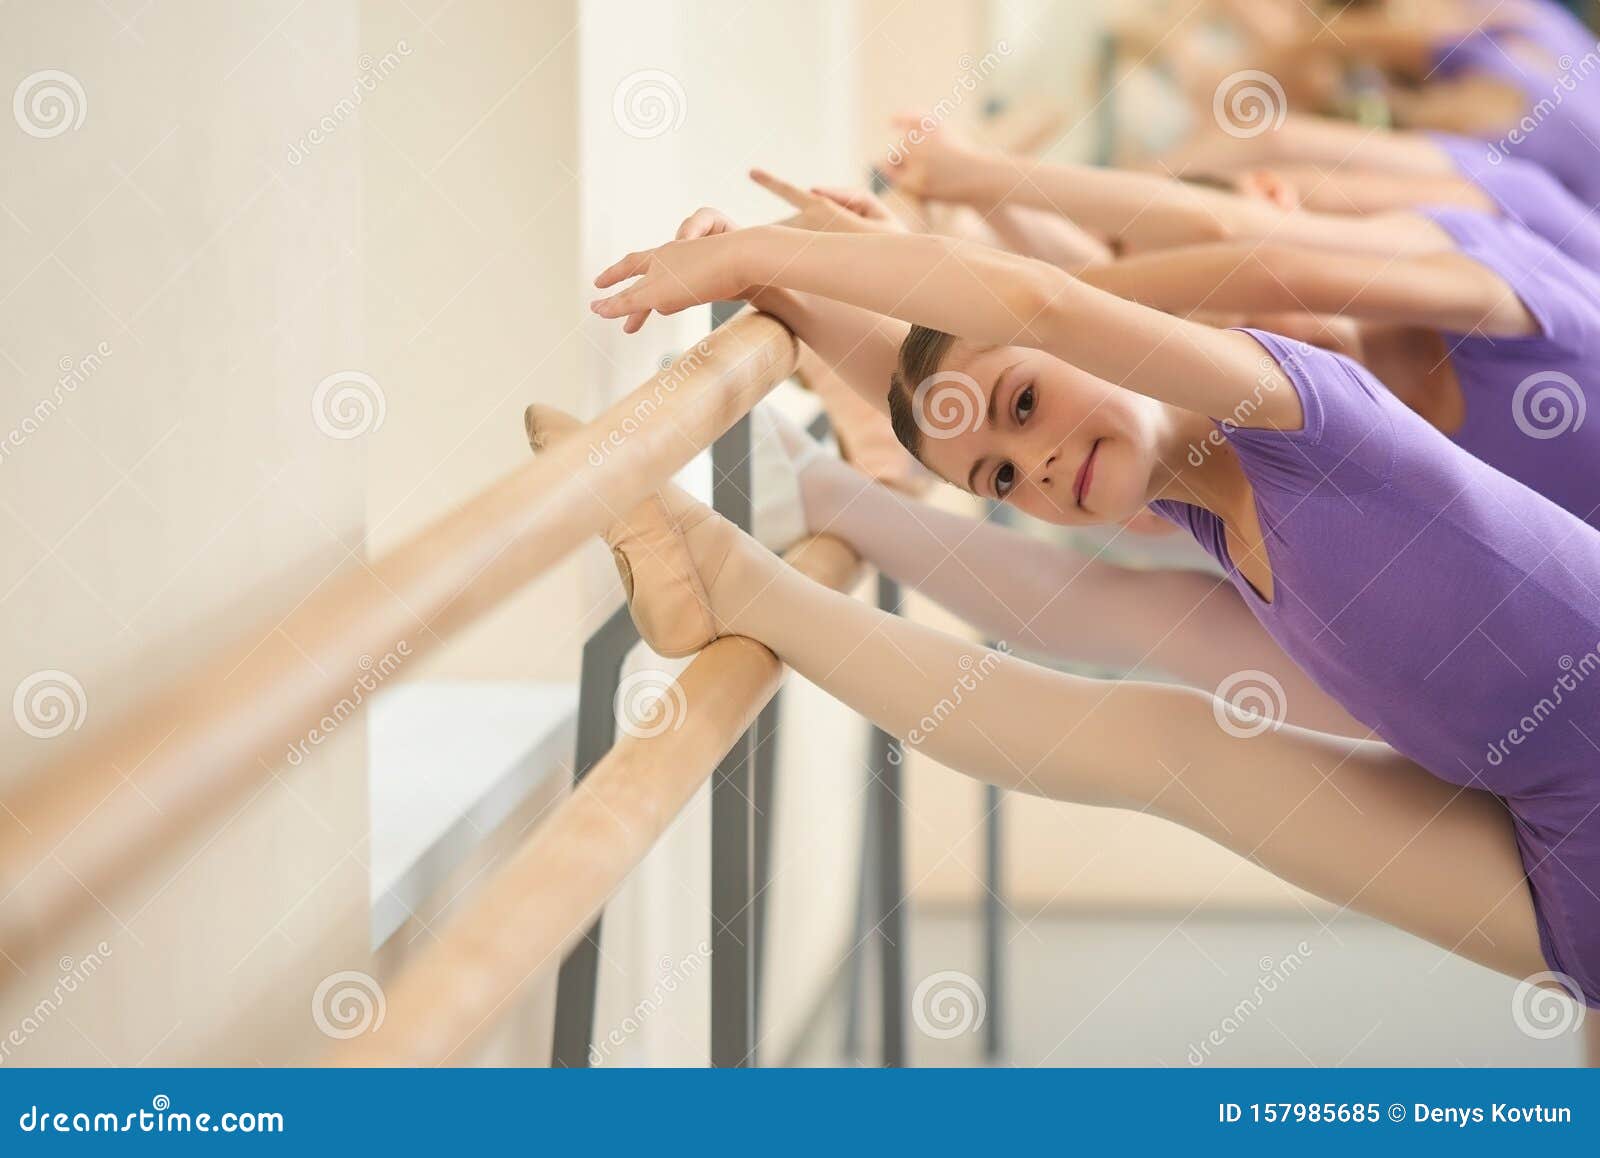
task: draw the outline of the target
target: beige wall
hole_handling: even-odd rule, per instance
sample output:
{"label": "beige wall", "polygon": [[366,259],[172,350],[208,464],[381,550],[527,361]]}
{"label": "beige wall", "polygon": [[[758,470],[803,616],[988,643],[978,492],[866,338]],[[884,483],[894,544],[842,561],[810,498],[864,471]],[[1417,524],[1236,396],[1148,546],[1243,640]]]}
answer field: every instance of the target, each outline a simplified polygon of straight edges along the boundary
{"label": "beige wall", "polygon": [[[361,366],[359,171],[348,134],[334,137],[312,166],[289,165],[286,150],[348,87],[358,39],[354,4],[221,6],[198,1],[147,6],[126,25],[113,7],[86,2],[0,9],[0,77],[8,94],[40,69],[64,70],[82,92],[59,135],[32,136],[7,112],[0,141],[0,428],[15,433],[0,465],[0,687],[7,696],[36,671],[64,670],[82,687],[73,728],[46,740],[25,731],[26,711],[0,726],[0,793],[11,791],[237,631],[277,615],[362,545],[364,444],[325,435],[312,416],[312,393],[328,374]],[[341,730],[298,768],[284,768],[112,893],[97,896],[93,913],[32,959],[0,962],[0,1038],[6,1064],[242,1062],[307,1056],[328,1042],[315,1028],[310,996],[329,972],[366,967],[364,742],[355,728]],[[76,389],[57,391],[62,365],[77,367],[98,350],[104,354]],[[69,841],[37,873],[70,875],[80,852]],[[136,763],[123,793],[139,792]]]}
{"label": "beige wall", "polygon": [[[371,436],[367,504],[372,549],[380,550],[417,530],[528,457],[521,412],[533,400],[577,410],[584,404],[581,272],[576,223],[583,189],[575,112],[578,78],[577,4],[482,0],[396,4],[369,0],[361,5],[361,53],[376,62],[394,61],[364,102],[360,152],[364,180],[362,233],[367,257],[362,276],[370,369],[389,401],[385,425]],[[407,677],[550,678],[573,676],[583,627],[575,562],[550,572],[433,657],[412,667]]]}
{"label": "beige wall", "polygon": [[[588,277],[627,251],[668,241],[682,219],[701,205],[717,206],[743,222],[783,217],[785,207],[746,179],[747,168],[758,164],[805,181],[850,181],[860,174],[854,117],[857,78],[850,53],[858,28],[854,5],[838,0],[811,5],[749,4],[729,8],[685,0],[647,5],[595,0],[581,5],[582,265]],[[849,944],[861,767],[862,724],[847,712],[796,682],[783,693],[792,727],[781,757],[774,854],[779,868],[769,901],[772,916],[765,1057],[780,1055]],[[597,1029],[602,1040],[617,1028],[623,1044],[608,1049],[607,1059],[630,1064],[703,1064],[707,1057],[707,963],[699,947],[709,935],[709,799],[703,791],[607,911]],[[590,412],[655,373],[661,359],[700,339],[709,325],[708,308],[652,320],[638,336],[624,336],[616,324],[593,320],[585,329]],[[616,580],[603,556],[587,587],[596,601],[615,606]],[[685,483],[703,496],[710,490],[707,455],[685,472]],[[666,993],[663,965],[689,979]],[[641,650],[635,663],[664,666]],[[629,1019],[645,1006],[650,1016]]]}

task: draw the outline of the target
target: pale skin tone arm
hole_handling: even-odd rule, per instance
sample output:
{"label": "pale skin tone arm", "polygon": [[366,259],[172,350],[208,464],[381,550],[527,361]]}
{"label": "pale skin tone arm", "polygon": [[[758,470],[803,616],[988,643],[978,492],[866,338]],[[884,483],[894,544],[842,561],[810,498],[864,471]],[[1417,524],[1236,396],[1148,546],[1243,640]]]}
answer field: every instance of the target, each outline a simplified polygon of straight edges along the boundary
{"label": "pale skin tone arm", "polygon": [[1476,331],[1489,336],[1524,336],[1536,332],[1537,324],[1507,284],[1497,275],[1463,255],[1451,253],[1418,258],[1389,258],[1359,253],[1339,253],[1274,244],[1260,245],[1223,244],[1199,246],[1136,257],[1085,272],[1083,277],[1094,284],[1157,308],[1182,313],[1197,309],[1258,313],[1288,311],[1343,315],[1456,332]]}
{"label": "pale skin tone arm", "polygon": [[[957,335],[978,345],[1021,345],[1049,352],[1090,374],[1199,415],[1228,415],[1246,396],[1259,395],[1261,350],[1252,338],[1172,317],[1097,289],[1044,263],[944,238],[893,234],[822,234],[769,226],[681,242],[626,256],[595,279],[602,290],[634,277],[640,280],[592,304],[599,316],[622,317],[653,309],[669,314],[704,301],[753,296],[763,286],[810,294]],[[1275,390],[1251,413],[1251,423],[1298,430],[1302,412],[1294,390]],[[1288,381],[1274,366],[1267,371],[1279,386]]]}
{"label": "pale skin tone arm", "polygon": [[1459,176],[1449,156],[1425,134],[1369,128],[1333,119],[1291,114],[1279,128],[1244,139],[1215,130],[1202,134],[1162,158],[1161,167],[1166,172],[1223,172],[1267,165],[1307,164],[1339,168],[1367,169],[1393,173],[1441,176]]}
{"label": "pale skin tone arm", "polygon": [[1011,205],[1054,211],[1097,235],[1119,240],[1125,253],[1216,240],[1273,238],[1291,242],[1421,253],[1447,244],[1449,238],[1428,223],[1391,221],[1380,218],[1358,221],[1346,216],[1283,208],[1266,201],[1215,189],[1193,186],[1153,173],[1047,162],[948,144],[936,132],[904,151],[899,163],[886,166],[893,180],[924,197],[988,208]]}
{"label": "pale skin tone arm", "polygon": [[1460,176],[1399,175],[1377,171],[1305,165],[1275,166],[1274,173],[1288,180],[1298,192],[1301,205],[1307,209],[1323,213],[1367,214],[1397,211],[1425,205],[1452,205],[1493,214],[1500,212],[1495,202],[1476,185]]}

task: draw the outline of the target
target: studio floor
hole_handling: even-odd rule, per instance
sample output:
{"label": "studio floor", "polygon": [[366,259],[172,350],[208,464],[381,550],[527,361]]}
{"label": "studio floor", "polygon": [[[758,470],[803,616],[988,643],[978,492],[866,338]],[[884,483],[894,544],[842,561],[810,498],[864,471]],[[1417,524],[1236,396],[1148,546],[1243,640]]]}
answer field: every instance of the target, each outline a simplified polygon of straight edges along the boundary
{"label": "studio floor", "polygon": [[[1576,1025],[1546,1040],[1522,1031],[1513,1012],[1515,983],[1364,918],[1343,915],[1325,927],[1311,915],[1155,914],[1066,914],[1038,917],[1010,935],[1003,999],[982,998],[984,1021],[998,1009],[1004,1040],[1000,1066],[1573,1066],[1583,1062],[1582,1029]],[[907,987],[913,1006],[907,1030],[911,1062],[919,1066],[984,1065],[984,1025],[973,1022],[966,997],[950,989],[942,1023],[937,1009],[919,1009],[914,998],[918,983],[937,974],[981,977],[980,927],[975,913],[919,912],[911,920]],[[872,1010],[862,1020],[865,1035],[855,1057],[847,1050],[848,985],[839,985],[793,1061],[802,1065],[878,1064]],[[926,1007],[938,983],[924,992]]]}

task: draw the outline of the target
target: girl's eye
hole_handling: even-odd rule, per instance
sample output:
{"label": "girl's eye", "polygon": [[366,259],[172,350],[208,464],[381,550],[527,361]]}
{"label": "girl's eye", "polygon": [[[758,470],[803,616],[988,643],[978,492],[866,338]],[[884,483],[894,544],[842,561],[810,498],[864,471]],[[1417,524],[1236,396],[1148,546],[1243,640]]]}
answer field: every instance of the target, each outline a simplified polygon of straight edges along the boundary
{"label": "girl's eye", "polygon": [[997,498],[1004,499],[1015,486],[1015,467],[1009,463],[1004,463],[995,472],[993,484]]}
{"label": "girl's eye", "polygon": [[1014,407],[1017,420],[1019,424],[1023,422],[1028,418],[1035,406],[1034,385],[1029,385],[1018,394]]}

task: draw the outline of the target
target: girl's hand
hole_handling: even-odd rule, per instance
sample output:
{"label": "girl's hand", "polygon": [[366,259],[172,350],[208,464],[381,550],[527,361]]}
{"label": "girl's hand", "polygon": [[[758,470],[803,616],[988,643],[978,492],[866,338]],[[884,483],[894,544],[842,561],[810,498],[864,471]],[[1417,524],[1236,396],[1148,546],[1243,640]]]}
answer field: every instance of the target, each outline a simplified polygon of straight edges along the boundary
{"label": "girl's hand", "polygon": [[892,126],[901,134],[877,167],[895,188],[913,196],[933,200],[962,200],[961,191],[972,170],[983,163],[985,153],[961,139],[958,133],[942,125],[926,128],[927,118],[909,114],[900,114],[891,119]]}
{"label": "girl's hand", "polygon": [[752,180],[785,201],[800,212],[780,224],[822,232],[907,232],[906,227],[881,200],[867,191],[835,188],[813,187],[807,192],[761,169],[750,170]]}
{"label": "girl's hand", "polygon": [[[684,241],[736,231],[739,227],[722,211],[708,207],[701,207],[680,224],[674,240]],[[638,332],[650,315],[650,310],[646,309],[629,314],[623,326],[623,332],[629,334]]]}
{"label": "girl's hand", "polygon": [[591,311],[604,318],[626,317],[625,332],[635,332],[652,311],[667,315],[701,303],[748,298],[751,288],[743,270],[749,231],[734,229],[726,217],[711,210],[701,210],[680,226],[680,236],[692,226],[696,236],[625,256],[601,273],[593,284],[605,290],[631,278],[639,278],[626,288],[591,302]]}

